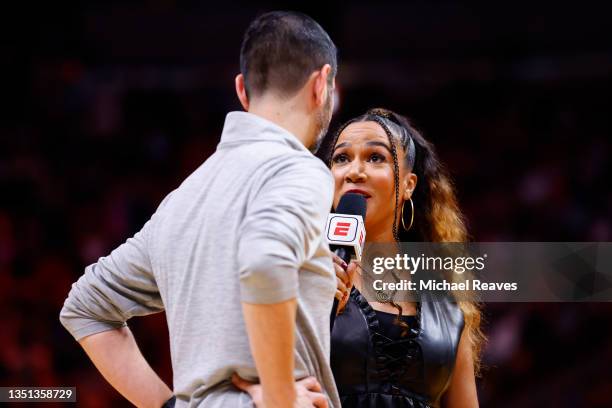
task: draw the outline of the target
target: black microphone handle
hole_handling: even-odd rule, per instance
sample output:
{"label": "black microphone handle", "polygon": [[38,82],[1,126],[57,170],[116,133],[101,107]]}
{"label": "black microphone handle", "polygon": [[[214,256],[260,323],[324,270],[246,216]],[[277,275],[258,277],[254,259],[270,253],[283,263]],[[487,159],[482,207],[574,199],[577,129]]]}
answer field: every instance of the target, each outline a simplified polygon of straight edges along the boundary
{"label": "black microphone handle", "polygon": [[341,258],[348,266],[349,261],[350,262],[353,251],[353,248],[349,247],[342,246],[338,246],[334,251],[334,254]]}
{"label": "black microphone handle", "polygon": [[[352,248],[342,247],[344,246],[339,246],[334,250],[334,254],[341,258],[347,265],[349,263],[352,255]],[[330,319],[330,334],[333,328],[339,305],[339,300],[334,297],[334,299]]]}

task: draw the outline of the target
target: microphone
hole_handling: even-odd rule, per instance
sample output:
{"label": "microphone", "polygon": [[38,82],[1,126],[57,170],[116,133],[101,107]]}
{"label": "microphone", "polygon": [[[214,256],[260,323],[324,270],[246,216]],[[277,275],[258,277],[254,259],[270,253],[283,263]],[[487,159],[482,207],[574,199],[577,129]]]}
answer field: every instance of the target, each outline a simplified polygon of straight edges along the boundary
{"label": "microphone", "polygon": [[[354,193],[347,193],[341,197],[335,212],[329,214],[326,226],[326,236],[331,250],[345,262],[348,264],[353,256],[360,262],[365,240],[365,233],[364,220],[366,215],[367,207],[366,199],[363,195]],[[339,303],[338,299],[334,299],[330,322],[330,330],[333,329],[334,320],[336,316]]]}

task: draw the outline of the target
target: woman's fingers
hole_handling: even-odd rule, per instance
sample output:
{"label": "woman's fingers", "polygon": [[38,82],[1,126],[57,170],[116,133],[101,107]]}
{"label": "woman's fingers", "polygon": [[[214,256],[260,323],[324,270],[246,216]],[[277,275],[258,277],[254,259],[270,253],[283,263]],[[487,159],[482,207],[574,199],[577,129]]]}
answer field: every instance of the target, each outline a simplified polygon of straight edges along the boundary
{"label": "woman's fingers", "polygon": [[347,267],[348,266],[345,261],[335,254],[332,253],[332,257],[334,262],[334,264],[341,266],[344,271]]}
{"label": "woman's fingers", "polygon": [[339,301],[342,301],[345,295],[346,294],[337,289],[336,291],[335,298],[336,299]]}
{"label": "woman's fingers", "polygon": [[355,276],[357,273],[359,266],[356,262],[351,262],[348,266],[345,273],[348,277],[348,279],[350,283],[348,286],[352,286],[352,284],[354,281]]}
{"label": "woman's fingers", "polygon": [[352,262],[348,265],[340,258],[334,254],[334,267],[337,279],[337,289],[335,298],[342,302],[349,294],[353,286],[354,279],[358,266],[355,262]]}
{"label": "woman's fingers", "polygon": [[337,289],[344,293],[348,293],[348,290],[346,286],[343,281],[339,278],[337,276]]}
{"label": "woman's fingers", "polygon": [[350,285],[351,287],[351,281],[348,273],[338,265],[335,265],[335,270],[336,276],[340,279],[341,279],[345,286],[349,287]]}

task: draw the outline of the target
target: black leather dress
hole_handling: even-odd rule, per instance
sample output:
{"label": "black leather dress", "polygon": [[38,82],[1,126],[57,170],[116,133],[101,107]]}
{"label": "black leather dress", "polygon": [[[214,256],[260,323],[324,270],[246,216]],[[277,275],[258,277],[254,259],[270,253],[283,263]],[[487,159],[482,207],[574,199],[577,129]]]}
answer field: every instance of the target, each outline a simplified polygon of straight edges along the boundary
{"label": "black leather dress", "polygon": [[391,316],[375,311],[357,289],[353,288],[348,301],[342,313],[336,317],[331,338],[331,364],[343,407],[376,408],[416,408],[439,407],[441,397],[448,386],[455,361],[458,345],[464,324],[463,315],[458,305],[447,298],[435,297],[430,294],[423,294],[419,304],[417,316],[405,316],[404,321],[411,327],[407,336],[401,337],[402,328],[393,324]]}

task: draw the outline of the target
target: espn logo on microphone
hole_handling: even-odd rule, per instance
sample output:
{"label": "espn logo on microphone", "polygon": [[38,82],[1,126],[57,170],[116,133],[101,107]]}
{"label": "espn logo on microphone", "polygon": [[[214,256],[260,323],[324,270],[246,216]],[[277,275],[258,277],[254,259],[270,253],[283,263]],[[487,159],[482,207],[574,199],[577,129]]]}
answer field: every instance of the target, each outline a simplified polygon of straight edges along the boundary
{"label": "espn logo on microphone", "polygon": [[360,215],[351,215],[337,214],[331,213],[328,217],[326,228],[326,234],[327,240],[330,245],[353,247],[357,261],[360,261],[365,237],[365,230],[363,220]]}
{"label": "espn logo on microphone", "polygon": [[337,221],[335,224],[335,228],[333,234],[331,234],[337,238],[335,239],[340,239],[340,237],[347,237],[349,232],[354,225],[355,224],[351,222],[341,221]]}

